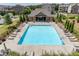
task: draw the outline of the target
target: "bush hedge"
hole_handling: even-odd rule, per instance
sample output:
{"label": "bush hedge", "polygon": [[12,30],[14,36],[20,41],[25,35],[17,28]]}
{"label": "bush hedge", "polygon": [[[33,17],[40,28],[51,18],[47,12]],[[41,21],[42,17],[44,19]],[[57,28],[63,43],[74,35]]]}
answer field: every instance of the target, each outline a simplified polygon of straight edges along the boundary
{"label": "bush hedge", "polygon": [[69,19],[75,19],[75,16],[70,16]]}

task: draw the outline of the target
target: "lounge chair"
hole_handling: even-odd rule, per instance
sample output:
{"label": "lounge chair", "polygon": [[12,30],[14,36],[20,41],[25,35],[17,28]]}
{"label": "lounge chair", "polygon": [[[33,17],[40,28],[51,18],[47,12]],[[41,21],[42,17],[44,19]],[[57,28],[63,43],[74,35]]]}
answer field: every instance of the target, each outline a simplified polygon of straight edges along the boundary
{"label": "lounge chair", "polygon": [[73,40],[77,40],[77,38],[73,36],[74,37],[69,37],[69,39]]}
{"label": "lounge chair", "polygon": [[71,35],[67,37],[72,41],[76,41],[77,39],[75,36]]}
{"label": "lounge chair", "polygon": [[15,37],[10,37],[12,36],[8,37],[8,40],[13,40],[14,38]]}
{"label": "lounge chair", "polygon": [[72,37],[68,37],[74,39],[77,37],[73,36]]}
{"label": "lounge chair", "polygon": [[68,32],[69,33],[65,33],[65,35],[68,37],[72,37],[73,35],[72,34]]}
{"label": "lounge chair", "polygon": [[16,32],[20,32],[21,29],[17,29]]}
{"label": "lounge chair", "polygon": [[16,35],[12,35],[14,34],[10,35],[12,37],[16,37]]}
{"label": "lounge chair", "polygon": [[67,37],[75,37],[71,34],[66,34]]}
{"label": "lounge chair", "polygon": [[16,31],[11,34],[17,34],[17,29]]}
{"label": "lounge chair", "polygon": [[70,32],[68,30],[64,29],[64,32],[66,33]]}

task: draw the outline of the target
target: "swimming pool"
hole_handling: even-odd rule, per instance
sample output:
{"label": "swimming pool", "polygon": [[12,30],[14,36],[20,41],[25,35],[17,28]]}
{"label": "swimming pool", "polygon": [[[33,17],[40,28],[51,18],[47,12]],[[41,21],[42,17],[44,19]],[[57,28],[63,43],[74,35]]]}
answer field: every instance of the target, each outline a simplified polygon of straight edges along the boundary
{"label": "swimming pool", "polygon": [[61,38],[60,40],[60,37],[57,32],[53,26],[49,26],[39,25],[34,25],[32,26],[28,26],[28,27],[25,31],[18,43],[20,45],[24,44],[25,45],[63,45],[63,42]]}

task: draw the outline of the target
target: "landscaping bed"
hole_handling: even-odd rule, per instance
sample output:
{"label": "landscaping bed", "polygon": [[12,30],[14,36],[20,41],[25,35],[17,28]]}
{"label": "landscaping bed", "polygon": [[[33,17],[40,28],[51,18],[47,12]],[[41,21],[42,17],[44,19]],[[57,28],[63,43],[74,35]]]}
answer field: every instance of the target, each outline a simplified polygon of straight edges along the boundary
{"label": "landscaping bed", "polygon": [[5,39],[6,35],[7,36],[12,32],[18,27],[20,23],[19,20],[15,20],[14,22],[13,20],[13,23],[8,25],[4,24],[6,25],[0,25],[0,40]]}
{"label": "landscaping bed", "polygon": [[[64,30],[65,28],[64,26],[66,22],[67,21],[71,24],[74,20],[75,21],[74,26],[73,32],[72,33],[78,40],[75,41],[79,41],[79,23],[77,23],[77,19],[78,15],[76,14],[68,14],[67,17],[67,19],[58,18],[63,20],[60,21],[62,22],[57,21],[59,22],[57,23],[59,27],[63,28]],[[72,27],[69,25],[69,27],[68,28]],[[71,30],[67,29],[68,30],[70,31]]]}

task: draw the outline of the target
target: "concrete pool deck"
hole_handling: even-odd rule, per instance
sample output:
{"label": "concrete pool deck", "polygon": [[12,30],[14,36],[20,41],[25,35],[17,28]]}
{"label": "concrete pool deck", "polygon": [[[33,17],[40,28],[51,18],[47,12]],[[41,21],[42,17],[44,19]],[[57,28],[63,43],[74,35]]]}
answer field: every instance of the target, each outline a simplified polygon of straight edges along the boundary
{"label": "concrete pool deck", "polygon": [[[22,54],[26,52],[27,52],[28,55],[33,55],[33,52],[35,52],[35,55],[43,55],[41,54],[45,52],[44,51],[50,52],[54,53],[52,52],[58,53],[62,53],[62,52],[66,54],[73,52],[73,51],[75,48],[72,42],[70,42],[70,41],[65,35],[64,31],[60,28],[57,26],[58,25],[53,22],[48,22],[50,23],[41,22],[43,23],[38,22],[32,23],[34,22],[30,22],[27,24],[25,25],[28,26],[28,24],[31,25],[49,25],[54,26],[56,30],[60,36],[63,40],[65,44],[65,45],[60,46],[56,46],[50,45],[52,46],[42,45],[27,45],[29,46],[25,45],[18,45],[18,41],[19,41],[22,35],[26,29],[25,28],[27,27],[24,26],[21,31],[22,32],[18,32],[16,37],[14,38],[16,39],[10,40],[6,40],[4,43],[6,44],[7,48],[12,49],[10,50],[14,51],[18,52]],[[4,49],[4,47],[2,43],[0,46],[0,49]]]}

